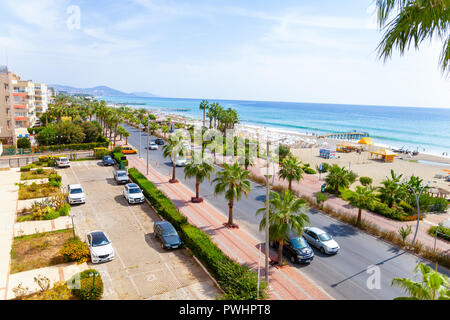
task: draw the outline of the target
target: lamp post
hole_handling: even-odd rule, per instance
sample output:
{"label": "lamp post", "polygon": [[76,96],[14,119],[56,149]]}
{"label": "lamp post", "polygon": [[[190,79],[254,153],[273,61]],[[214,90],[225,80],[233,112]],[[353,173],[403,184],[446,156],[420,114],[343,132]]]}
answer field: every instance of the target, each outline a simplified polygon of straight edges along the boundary
{"label": "lamp post", "polygon": [[265,280],[268,285],[269,281],[269,254],[270,256],[269,247],[269,208],[270,186],[270,179],[269,172],[270,158],[269,154],[270,148],[270,142],[271,141],[267,140],[267,147],[266,145],[267,153],[267,161],[266,190],[266,218],[265,235]]}
{"label": "lamp post", "polygon": [[146,175],[148,176],[149,172],[148,174],[149,168],[149,117],[147,120],[147,164]]}
{"label": "lamp post", "polygon": [[139,126],[139,157],[140,159],[141,149],[141,138],[142,134],[141,130],[143,127],[142,123],[140,123]]}
{"label": "lamp post", "polygon": [[[420,197],[423,191],[429,186],[429,182],[426,182],[428,183],[421,188],[420,189],[418,194],[415,189],[410,186],[409,184],[405,183],[404,182],[403,185],[405,185],[411,191],[414,196],[416,200],[417,212],[417,221],[416,228],[413,240],[412,241],[412,245],[414,245],[417,235],[419,227],[420,217]],[[403,184],[401,183],[399,182],[396,183],[398,184]]]}
{"label": "lamp post", "polygon": [[[436,247],[437,235],[439,231],[439,228],[443,225],[439,224],[438,224],[435,234],[434,248],[434,252],[436,252]],[[438,263],[436,258],[436,273],[438,270]]]}

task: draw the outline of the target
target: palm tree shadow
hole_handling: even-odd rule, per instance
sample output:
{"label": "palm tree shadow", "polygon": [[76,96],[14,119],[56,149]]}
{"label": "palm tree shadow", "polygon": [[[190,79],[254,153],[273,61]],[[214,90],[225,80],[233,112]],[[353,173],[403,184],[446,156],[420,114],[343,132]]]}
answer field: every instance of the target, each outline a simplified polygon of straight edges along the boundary
{"label": "palm tree shadow", "polygon": [[325,231],[334,237],[349,237],[357,234],[357,230],[354,228],[350,226],[341,224],[331,224],[331,225],[323,227],[324,231]]}

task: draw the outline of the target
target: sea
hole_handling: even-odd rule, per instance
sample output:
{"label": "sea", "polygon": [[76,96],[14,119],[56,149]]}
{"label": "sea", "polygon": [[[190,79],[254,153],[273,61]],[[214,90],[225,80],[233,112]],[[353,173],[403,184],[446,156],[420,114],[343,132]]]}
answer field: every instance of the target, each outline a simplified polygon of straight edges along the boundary
{"label": "sea", "polygon": [[[423,153],[450,157],[450,108],[428,108],[356,105],[258,101],[222,100],[209,100],[210,103],[217,102],[223,107],[237,110],[242,124],[254,125],[262,127],[274,128],[294,132],[320,135],[355,131],[360,132],[367,132],[376,145],[394,148],[402,148]],[[125,104],[130,107],[147,109],[181,115],[192,118],[203,119],[203,112],[198,108],[202,99],[197,99],[146,97],[109,97],[95,97],[111,104]]]}

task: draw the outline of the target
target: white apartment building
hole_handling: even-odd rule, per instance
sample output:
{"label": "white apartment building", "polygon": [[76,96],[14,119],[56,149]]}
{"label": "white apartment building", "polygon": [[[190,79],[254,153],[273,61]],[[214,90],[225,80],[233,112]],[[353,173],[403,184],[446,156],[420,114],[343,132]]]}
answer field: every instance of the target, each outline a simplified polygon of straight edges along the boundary
{"label": "white apartment building", "polygon": [[35,99],[36,116],[38,117],[43,113],[47,111],[49,100],[49,91],[46,84],[42,83],[34,83]]}

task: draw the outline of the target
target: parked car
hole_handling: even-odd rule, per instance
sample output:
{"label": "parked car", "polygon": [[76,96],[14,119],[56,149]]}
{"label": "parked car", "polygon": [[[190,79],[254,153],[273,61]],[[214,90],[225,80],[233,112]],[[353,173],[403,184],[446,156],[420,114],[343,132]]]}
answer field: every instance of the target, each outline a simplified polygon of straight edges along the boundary
{"label": "parked car", "polygon": [[70,167],[70,162],[68,158],[66,157],[59,157],[56,161],[57,167],[61,168],[62,167]]}
{"label": "parked car", "polygon": [[185,166],[187,164],[187,160],[186,157],[182,156],[177,156],[176,160],[175,162],[176,166],[181,167]]}
{"label": "parked car", "polygon": [[123,146],[121,149],[123,154],[137,154],[138,152],[137,150],[129,146]]}
{"label": "parked car", "polygon": [[142,203],[146,200],[141,190],[138,185],[133,183],[130,183],[124,186],[123,194],[125,198],[128,202],[129,204]]}
{"label": "parked car", "polygon": [[[312,249],[308,244],[306,240],[302,237],[295,236],[288,239],[284,242],[283,249],[283,254],[293,263],[310,263],[314,257],[314,253]],[[273,248],[278,249],[280,243],[276,242],[272,242],[271,245]]]}
{"label": "parked car", "polygon": [[158,145],[164,145],[164,140],[160,138],[156,138],[154,142]]}
{"label": "parked car", "polygon": [[125,170],[116,170],[113,172],[113,176],[115,180],[118,184],[127,183],[130,181],[129,176],[128,178],[127,171]]}
{"label": "parked car", "polygon": [[115,253],[110,240],[104,232],[99,230],[91,231],[91,232],[87,233],[86,237],[86,241],[88,245],[90,251],[91,259],[92,263],[97,263],[110,261],[114,259]]}
{"label": "parked car", "polygon": [[322,254],[337,254],[340,248],[338,244],[329,234],[322,230],[318,228],[313,227],[311,228],[305,228],[303,235],[307,242],[313,246],[319,249]]}
{"label": "parked car", "polygon": [[154,223],[154,230],[155,236],[161,240],[161,247],[165,249],[173,249],[178,248],[183,244],[177,232],[170,222],[166,221],[159,221]]}
{"label": "parked car", "polygon": [[86,197],[82,187],[80,184],[69,184],[68,187],[68,200],[69,204],[78,204],[85,203],[86,199]]}
{"label": "parked car", "polygon": [[107,155],[105,157],[104,155],[102,162],[104,166],[111,166],[115,164],[113,158],[111,156]]}
{"label": "parked car", "polygon": [[150,142],[149,145],[149,149],[152,150],[158,150],[158,145],[154,142]]}

